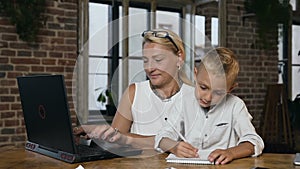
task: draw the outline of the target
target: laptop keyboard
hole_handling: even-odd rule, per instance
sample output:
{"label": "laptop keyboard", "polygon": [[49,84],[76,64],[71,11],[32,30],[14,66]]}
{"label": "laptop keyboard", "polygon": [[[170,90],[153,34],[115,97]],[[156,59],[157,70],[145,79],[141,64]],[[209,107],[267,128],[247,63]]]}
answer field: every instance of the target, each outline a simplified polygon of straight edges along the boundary
{"label": "laptop keyboard", "polygon": [[82,155],[102,155],[111,154],[111,153],[105,150],[99,146],[93,146],[81,145],[77,145],[77,149],[79,154]]}
{"label": "laptop keyboard", "polygon": [[132,148],[129,146],[121,146],[116,144],[106,143],[102,142],[101,146],[96,145],[98,144],[93,143],[89,146],[80,144],[78,145],[77,146],[78,154],[83,155],[95,155],[100,156],[98,155],[109,157],[131,156],[142,154],[142,150],[140,149],[136,149]]}

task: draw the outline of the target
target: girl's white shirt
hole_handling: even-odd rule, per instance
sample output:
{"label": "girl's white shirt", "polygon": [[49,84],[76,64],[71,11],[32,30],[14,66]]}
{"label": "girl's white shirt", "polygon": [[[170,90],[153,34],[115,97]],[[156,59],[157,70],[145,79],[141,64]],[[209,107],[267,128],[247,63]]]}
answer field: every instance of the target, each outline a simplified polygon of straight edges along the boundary
{"label": "girl's white shirt", "polygon": [[[199,148],[199,151],[204,150],[227,149],[227,148],[236,146],[242,142],[248,141],[254,145],[255,153],[253,156],[257,156],[261,154],[264,147],[264,143],[261,137],[256,132],[254,127],[251,122],[252,118],[244,102],[239,97],[229,94],[228,93],[221,102],[209,110],[208,112],[201,107],[200,106],[193,92],[189,96],[184,98],[183,104],[179,105],[177,104],[173,109],[168,119],[179,131],[182,129],[182,123],[184,123],[184,135],[186,140],[195,147]],[[176,141],[179,139],[178,135],[171,126],[166,123],[155,137],[155,148],[159,150],[159,143],[163,137],[167,137]]]}

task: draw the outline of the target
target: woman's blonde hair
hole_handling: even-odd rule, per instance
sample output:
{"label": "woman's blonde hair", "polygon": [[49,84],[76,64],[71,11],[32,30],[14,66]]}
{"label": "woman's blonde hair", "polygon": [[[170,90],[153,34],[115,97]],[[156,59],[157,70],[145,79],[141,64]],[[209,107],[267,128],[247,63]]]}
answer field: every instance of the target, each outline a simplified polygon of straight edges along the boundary
{"label": "woman's blonde hair", "polygon": [[[166,38],[162,38],[154,36],[147,34],[146,33],[143,37],[142,49],[143,48],[145,43],[149,42],[150,43],[154,43],[159,44],[168,48],[176,55],[181,54],[181,55],[177,57],[181,57],[184,62],[185,58],[185,50],[184,45],[182,40],[177,34],[170,30],[166,29],[154,29],[149,31],[157,32],[161,31],[166,32],[168,33],[170,37],[176,45],[176,46],[174,45],[170,39]],[[179,79],[183,82],[189,85],[193,85],[191,81],[187,76],[183,67],[183,65],[179,70]],[[177,48],[175,47],[177,46]],[[176,49],[178,48],[178,50]]]}

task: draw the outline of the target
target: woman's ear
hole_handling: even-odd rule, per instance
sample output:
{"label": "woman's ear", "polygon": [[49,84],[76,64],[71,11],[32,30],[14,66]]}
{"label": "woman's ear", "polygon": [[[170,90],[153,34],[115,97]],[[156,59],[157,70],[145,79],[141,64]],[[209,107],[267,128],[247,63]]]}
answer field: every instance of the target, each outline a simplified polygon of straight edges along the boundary
{"label": "woman's ear", "polygon": [[193,79],[195,83],[197,81],[196,77],[197,79],[197,75],[198,71],[196,67],[194,67],[194,75]]}
{"label": "woman's ear", "polygon": [[182,58],[182,53],[180,52],[178,52],[178,59],[177,66],[181,67],[183,65],[184,61],[183,56]]}
{"label": "woman's ear", "polygon": [[194,68],[194,77],[196,77],[198,72],[197,68],[195,66]]}

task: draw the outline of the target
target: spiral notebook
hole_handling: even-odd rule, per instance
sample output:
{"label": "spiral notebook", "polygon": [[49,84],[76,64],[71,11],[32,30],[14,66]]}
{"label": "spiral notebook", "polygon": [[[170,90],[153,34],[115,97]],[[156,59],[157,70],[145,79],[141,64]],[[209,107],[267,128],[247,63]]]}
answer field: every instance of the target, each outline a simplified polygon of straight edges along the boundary
{"label": "spiral notebook", "polygon": [[171,155],[170,153],[166,159],[167,162],[171,163],[175,163],[192,164],[196,164],[209,165],[213,165],[214,163],[209,161],[207,158],[211,151],[200,151],[199,153],[198,151],[199,157],[200,158],[182,158],[178,157],[175,155],[171,153]]}

